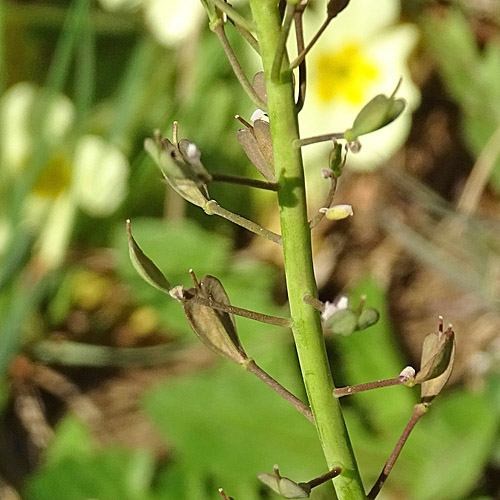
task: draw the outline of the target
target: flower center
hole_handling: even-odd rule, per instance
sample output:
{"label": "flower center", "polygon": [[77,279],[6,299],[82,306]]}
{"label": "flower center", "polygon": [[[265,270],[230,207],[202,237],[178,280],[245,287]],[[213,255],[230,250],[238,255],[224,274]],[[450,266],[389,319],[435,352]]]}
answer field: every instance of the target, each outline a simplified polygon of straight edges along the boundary
{"label": "flower center", "polygon": [[370,61],[359,45],[355,43],[346,44],[340,51],[334,53],[328,52],[323,52],[315,61],[317,74],[316,89],[317,94],[320,100],[325,103],[335,99],[347,100],[349,103],[358,105],[363,102],[366,89],[369,83],[376,79],[378,75],[378,67],[371,61]]}
{"label": "flower center", "polygon": [[43,170],[38,179],[34,188],[34,193],[39,196],[46,198],[55,198],[70,187],[72,175],[72,169],[67,157],[59,153],[51,158]]}

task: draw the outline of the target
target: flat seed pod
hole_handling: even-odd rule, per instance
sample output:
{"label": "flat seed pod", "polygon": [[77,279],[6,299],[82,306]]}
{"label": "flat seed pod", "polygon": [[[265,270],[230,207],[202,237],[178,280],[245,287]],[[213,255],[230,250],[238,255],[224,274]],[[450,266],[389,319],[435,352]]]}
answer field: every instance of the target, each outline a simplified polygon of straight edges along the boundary
{"label": "flat seed pod", "polygon": [[264,72],[260,71],[261,72],[256,73],[253,80],[252,85],[256,93],[262,101],[266,102],[267,104],[267,92]]}
{"label": "flat seed pod", "polygon": [[263,153],[260,149],[256,137],[251,129],[245,128],[237,131],[237,139],[251,162],[264,177],[267,180],[271,182],[276,182],[276,178]]}
{"label": "flat seed pod", "polygon": [[275,474],[261,473],[257,475],[258,479],[275,492],[285,498],[291,499],[298,498],[309,498],[311,489],[307,483],[297,483],[287,478]]}
{"label": "flat seed pod", "polygon": [[355,141],[360,136],[379,130],[393,121],[402,113],[406,105],[405,99],[396,99],[392,96],[388,96],[381,94],[376,96],[363,107],[355,119],[352,128],[345,131],[344,135],[346,140],[349,142]]}
{"label": "flat seed pod", "polygon": [[[429,341],[429,345],[425,350],[431,354],[431,358],[426,364],[432,363],[435,367],[432,373],[440,372],[440,374],[428,379],[421,384],[421,402],[428,405],[440,392],[449,379],[453,368],[456,348],[455,336],[453,331],[449,329],[449,333],[444,340],[437,338],[436,334],[430,334],[435,337]],[[432,352],[435,352],[436,348],[438,349],[437,355],[432,356]],[[415,380],[419,377],[418,373]],[[424,345],[425,348],[425,340]]]}
{"label": "flat seed pod", "polygon": [[359,316],[357,323],[357,330],[363,330],[377,323],[380,317],[379,312],[375,308],[369,307],[365,307],[362,311]]}
{"label": "flat seed pod", "polygon": [[358,317],[355,312],[350,309],[343,309],[334,313],[324,324],[324,326],[332,330],[335,334],[348,335],[354,332],[357,328]]}
{"label": "flat seed pod", "polygon": [[455,339],[454,332],[450,329],[441,334],[430,333],[424,340],[421,359],[421,367],[415,378],[415,383],[421,383],[425,381],[430,380],[439,376],[445,372],[452,361],[452,354],[454,353]]}
{"label": "flat seed pod", "polygon": [[[231,314],[213,309],[207,306],[201,305],[194,299],[187,299],[182,302],[183,309],[191,327],[198,337],[211,349],[227,359],[240,364],[246,360],[247,356],[240,343],[238,337],[234,318]],[[221,304],[230,305],[230,301],[222,285],[218,279],[210,275],[206,275],[200,280],[200,289],[192,288],[187,291],[194,296],[198,295],[201,297]]]}
{"label": "flat seed pod", "polygon": [[265,157],[267,164],[270,168],[269,179],[265,176],[267,180],[272,182],[276,182],[274,171],[274,162],[272,142],[270,127],[270,125],[267,121],[260,119],[254,121],[254,134],[260,149]]}
{"label": "flat seed pod", "polygon": [[178,194],[191,203],[203,208],[206,203],[209,199],[208,191],[205,185],[199,181],[193,171],[191,166],[185,162],[180,152],[168,139],[164,139],[160,147],[154,140],[147,138],[144,143],[145,149],[159,167],[168,183]]}
{"label": "flat seed pod", "polygon": [[159,269],[149,257],[147,257],[138,245],[132,235],[130,220],[127,220],[127,228],[129,247],[129,253],[132,264],[142,278],[149,284],[161,291],[169,293],[171,286],[167,279]]}
{"label": "flat seed pod", "polygon": [[332,19],[337,16],[340,12],[346,8],[350,1],[351,0],[330,0],[327,5],[327,13],[329,18]]}

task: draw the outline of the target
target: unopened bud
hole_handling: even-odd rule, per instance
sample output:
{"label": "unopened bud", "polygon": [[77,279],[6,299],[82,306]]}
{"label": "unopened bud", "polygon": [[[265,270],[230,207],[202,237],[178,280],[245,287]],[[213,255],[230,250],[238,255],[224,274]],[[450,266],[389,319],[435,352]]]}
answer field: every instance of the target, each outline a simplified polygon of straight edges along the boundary
{"label": "unopened bud", "polygon": [[335,205],[329,208],[322,208],[318,211],[325,214],[326,218],[332,220],[341,220],[353,215],[353,209],[351,205],[347,204],[338,204],[340,205]]}

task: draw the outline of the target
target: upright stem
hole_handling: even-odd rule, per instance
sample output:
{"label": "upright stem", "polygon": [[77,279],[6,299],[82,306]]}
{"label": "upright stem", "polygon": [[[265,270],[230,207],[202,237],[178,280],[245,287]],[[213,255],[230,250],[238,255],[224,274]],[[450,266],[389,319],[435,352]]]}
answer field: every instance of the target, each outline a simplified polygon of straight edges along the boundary
{"label": "upright stem", "polygon": [[333,481],[339,500],[366,500],[363,487],[338,400],[332,397],[333,384],[324,342],[319,312],[303,301],[304,295],[317,296],[317,292],[312,263],[311,238],[307,216],[305,187],[301,152],[292,145],[299,136],[292,84],[292,72],[284,72],[280,81],[276,82],[271,79],[272,66],[280,32],[280,20],[276,2],[272,0],[250,0],[258,35],[266,78],[268,106],[273,143],[276,174],[281,187],[278,193],[280,212],[285,269],[294,336],[303,378],[322,447],[329,469],[339,465],[343,472]]}

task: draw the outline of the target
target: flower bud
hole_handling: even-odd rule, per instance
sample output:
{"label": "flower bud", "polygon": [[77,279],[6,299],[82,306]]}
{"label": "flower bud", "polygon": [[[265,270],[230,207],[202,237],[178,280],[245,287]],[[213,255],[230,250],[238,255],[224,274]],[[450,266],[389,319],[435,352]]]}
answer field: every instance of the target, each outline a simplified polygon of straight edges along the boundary
{"label": "flower bud", "polygon": [[335,205],[329,208],[321,208],[319,211],[322,213],[324,213],[326,218],[332,220],[341,220],[353,215],[353,209],[351,205],[347,204],[338,204],[340,205]]}

